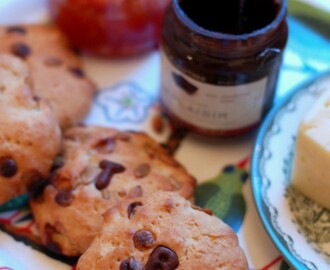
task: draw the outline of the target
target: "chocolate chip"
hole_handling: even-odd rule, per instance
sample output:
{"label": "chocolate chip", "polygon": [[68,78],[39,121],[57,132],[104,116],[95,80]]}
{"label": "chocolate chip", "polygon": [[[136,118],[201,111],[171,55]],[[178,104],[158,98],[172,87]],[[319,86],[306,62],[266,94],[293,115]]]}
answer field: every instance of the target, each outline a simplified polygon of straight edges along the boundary
{"label": "chocolate chip", "polygon": [[151,231],[145,230],[140,230],[136,232],[135,233],[133,237],[134,246],[138,249],[143,249],[150,248],[154,246],[155,240],[154,236]]}
{"label": "chocolate chip", "polygon": [[30,196],[30,198],[35,200],[39,198],[42,194],[45,188],[49,183],[46,179],[40,178],[38,179],[33,181],[28,184],[27,189],[28,193]]}
{"label": "chocolate chip", "polygon": [[61,206],[66,207],[71,205],[74,199],[74,197],[71,190],[63,190],[58,192],[55,197],[55,202]]}
{"label": "chocolate chip", "polygon": [[53,162],[51,169],[52,172],[59,169],[64,166],[64,164],[63,157],[61,156],[56,156]]}
{"label": "chocolate chip", "polygon": [[177,255],[174,251],[167,247],[163,246],[159,246],[154,249],[149,258],[145,267],[145,270],[173,270],[177,268],[179,264],[179,261]]}
{"label": "chocolate chip", "polygon": [[130,267],[130,263],[129,259],[126,259],[122,261],[120,265],[120,270],[128,270],[132,269]]}
{"label": "chocolate chip", "polygon": [[97,142],[94,146],[95,149],[96,147],[96,150],[102,153],[110,153],[114,151],[115,144],[115,140],[112,138],[106,138]]}
{"label": "chocolate chip", "polygon": [[18,171],[18,167],[16,161],[13,159],[9,157],[4,157],[0,159],[0,172],[1,176],[8,178],[10,178],[14,176],[17,172]]}
{"label": "chocolate chip", "polygon": [[130,257],[129,259],[126,259],[121,262],[120,266],[120,270],[144,270],[143,264],[135,259],[134,257]]}
{"label": "chocolate chip", "polygon": [[101,190],[105,188],[109,185],[114,174],[121,173],[125,171],[125,167],[120,164],[106,160],[102,160],[99,165],[100,168],[103,169],[99,174],[96,179],[95,181],[95,185],[97,189]]}
{"label": "chocolate chip", "polygon": [[118,163],[114,163],[108,160],[102,160],[99,162],[99,166],[101,169],[105,169],[112,166],[112,164],[116,164]]}
{"label": "chocolate chip", "polygon": [[21,26],[12,26],[7,28],[7,33],[13,33],[24,34],[26,33],[26,29]]}
{"label": "chocolate chip", "polygon": [[79,68],[73,67],[75,68],[69,68],[69,71],[74,75],[77,77],[81,78],[85,77],[85,74],[83,70]]}
{"label": "chocolate chip", "polygon": [[48,57],[44,62],[45,65],[48,66],[60,66],[62,64],[62,60],[58,58],[54,57]]}
{"label": "chocolate chip", "polygon": [[12,45],[11,49],[14,55],[15,55],[24,59],[25,58],[29,55],[30,55],[31,51],[29,47],[24,43],[19,42]]}
{"label": "chocolate chip", "polygon": [[134,170],[134,174],[136,178],[142,178],[146,176],[150,173],[151,167],[150,169],[150,165],[146,164],[142,164],[140,165]]}
{"label": "chocolate chip", "polygon": [[34,96],[32,97],[35,102],[39,103],[41,99],[39,96]]}
{"label": "chocolate chip", "polygon": [[131,203],[130,203],[127,209],[128,218],[132,218],[130,217],[135,214],[136,210],[136,208],[143,205],[141,202],[133,202]]}

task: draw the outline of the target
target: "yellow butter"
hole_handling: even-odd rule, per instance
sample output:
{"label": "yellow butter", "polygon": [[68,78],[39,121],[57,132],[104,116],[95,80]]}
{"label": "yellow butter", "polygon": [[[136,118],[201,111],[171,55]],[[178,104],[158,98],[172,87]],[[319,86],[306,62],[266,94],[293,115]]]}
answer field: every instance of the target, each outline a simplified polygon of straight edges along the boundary
{"label": "yellow butter", "polygon": [[330,89],[321,96],[303,119],[299,126],[295,148],[295,153],[292,170],[292,185],[303,194],[326,208],[330,209]]}

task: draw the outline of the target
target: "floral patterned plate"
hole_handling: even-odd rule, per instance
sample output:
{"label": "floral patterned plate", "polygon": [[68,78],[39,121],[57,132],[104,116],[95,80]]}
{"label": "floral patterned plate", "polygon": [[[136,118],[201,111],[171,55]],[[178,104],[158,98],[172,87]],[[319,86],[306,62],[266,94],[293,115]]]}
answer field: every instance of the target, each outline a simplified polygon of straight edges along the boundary
{"label": "floral patterned plate", "polygon": [[300,121],[306,112],[313,104],[321,93],[330,87],[330,71],[307,82],[290,92],[286,97],[276,104],[265,120],[259,132],[253,153],[251,169],[252,187],[254,198],[259,215],[270,237],[291,266],[297,270],[314,269],[322,270],[330,269],[330,212],[300,194],[290,186],[290,174],[292,161],[294,153],[295,139]]}

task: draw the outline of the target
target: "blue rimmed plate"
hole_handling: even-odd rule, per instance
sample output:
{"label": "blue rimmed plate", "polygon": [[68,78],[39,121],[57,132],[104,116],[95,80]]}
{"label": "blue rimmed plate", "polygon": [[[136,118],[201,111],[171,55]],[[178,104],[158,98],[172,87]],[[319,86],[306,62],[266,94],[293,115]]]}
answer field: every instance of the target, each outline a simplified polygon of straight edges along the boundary
{"label": "blue rimmed plate", "polygon": [[254,149],[251,168],[252,188],[257,209],[260,217],[270,237],[291,266],[298,270],[313,269],[323,270],[330,269],[330,211],[325,210],[290,187],[290,174],[297,131],[301,119],[323,91],[330,88],[330,71],[312,79],[292,91],[276,105],[267,116],[260,129]]}

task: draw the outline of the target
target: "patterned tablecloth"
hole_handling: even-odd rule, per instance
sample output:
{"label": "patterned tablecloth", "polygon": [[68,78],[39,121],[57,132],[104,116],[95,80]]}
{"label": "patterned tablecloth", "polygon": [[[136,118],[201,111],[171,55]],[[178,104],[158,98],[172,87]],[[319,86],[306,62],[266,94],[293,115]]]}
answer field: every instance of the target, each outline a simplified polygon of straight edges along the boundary
{"label": "patterned tablecloth", "polygon": [[[120,60],[97,59],[88,57],[84,58],[86,71],[96,82],[100,89],[86,123],[96,124],[131,130],[144,130],[161,143],[170,143],[176,146],[174,154],[198,180],[200,184],[196,194],[198,204],[216,205],[215,213],[232,227],[239,236],[240,243],[246,254],[251,269],[268,270],[289,269],[264,229],[255,208],[249,177],[249,160],[253,148],[256,132],[239,138],[230,139],[208,138],[193,134],[183,134],[179,131],[171,129],[166,120],[162,116],[157,102],[159,93],[160,58],[157,50],[147,55],[132,59]],[[313,0],[289,0],[289,39],[282,68],[276,96],[276,101],[298,83],[311,76],[330,68],[330,12],[330,0],[314,0],[313,5],[321,9],[314,9],[305,5]],[[40,251],[38,246],[33,246],[5,232],[0,231],[0,269],[28,270],[37,269],[71,269],[70,263],[62,258],[53,258]],[[47,20],[46,0],[0,0],[0,24],[31,22],[38,22]],[[36,231],[28,209],[0,214],[0,224],[10,223],[22,233],[30,234]],[[205,198],[205,192],[211,184],[212,192]],[[228,190],[218,187],[231,186]],[[209,181],[213,183],[202,184]]]}

